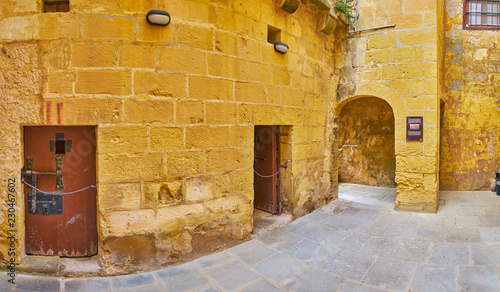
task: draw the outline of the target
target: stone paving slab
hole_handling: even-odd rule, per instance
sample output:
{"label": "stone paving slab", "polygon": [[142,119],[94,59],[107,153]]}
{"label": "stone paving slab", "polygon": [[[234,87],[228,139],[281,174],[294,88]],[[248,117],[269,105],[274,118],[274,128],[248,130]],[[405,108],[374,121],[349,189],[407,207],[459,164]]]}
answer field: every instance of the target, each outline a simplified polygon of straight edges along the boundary
{"label": "stone paving slab", "polygon": [[326,234],[330,234],[332,233],[336,230],[326,225],[315,223],[309,223],[299,228],[293,232],[295,234],[301,236],[310,240],[322,243],[326,240],[325,235]]}
{"label": "stone paving slab", "polygon": [[5,273],[7,272],[2,271],[0,274],[0,292],[4,292],[11,291],[9,290],[15,286],[7,281],[11,278]]}
{"label": "stone paving slab", "polygon": [[405,262],[383,258],[378,258],[373,264],[363,278],[362,282],[375,286],[383,288],[401,291],[405,290],[411,281],[416,265],[415,263]]}
{"label": "stone paving slab", "polygon": [[153,285],[156,281],[154,277],[153,273],[144,273],[140,274],[130,275],[113,277],[110,279],[111,289],[118,290],[132,288],[136,288],[142,286]]}
{"label": "stone paving slab", "polygon": [[234,291],[245,286],[251,282],[261,278],[259,275],[251,270],[238,260],[234,260],[221,266],[210,268],[204,271],[217,283],[219,284],[221,288],[225,291]]}
{"label": "stone paving slab", "polygon": [[194,263],[188,263],[186,264],[172,267],[168,269],[165,269],[155,272],[156,275],[167,289],[170,291],[185,291],[199,288],[203,287],[209,283],[206,277],[204,277],[201,273],[196,267]]}
{"label": "stone paving slab", "polygon": [[285,288],[278,286],[267,281],[262,279],[260,279],[260,280],[243,289],[243,290],[240,291],[249,292],[261,292],[265,291],[268,292],[272,292],[287,291]]}
{"label": "stone paving slab", "polygon": [[250,265],[253,265],[270,256],[274,254],[275,250],[267,246],[258,240],[252,240],[229,249],[227,252],[238,257],[244,262]]}
{"label": "stone paving slab", "polygon": [[63,282],[65,292],[66,291],[73,291],[90,292],[103,291],[107,291],[111,290],[110,282],[108,278],[101,277],[103,278],[96,278],[74,279],[70,279]]}
{"label": "stone paving slab", "polygon": [[341,250],[335,254],[332,258],[331,262],[326,263],[322,268],[331,273],[339,276],[357,281],[361,281],[363,277],[373,264],[376,259],[376,255],[362,255],[356,252],[351,251],[347,250]]}
{"label": "stone paving slab", "polygon": [[262,275],[274,283],[278,284],[286,280],[291,278],[300,273],[304,271],[306,267],[305,264],[292,258],[291,256],[285,254],[277,253],[272,256],[266,259],[255,266],[255,269]]}
{"label": "stone paving slab", "polygon": [[0,273],[0,292],[15,291],[200,291],[207,292],[240,291],[341,291],[354,292],[399,291],[403,292],[436,291],[500,291],[500,198],[490,192],[440,192],[440,209],[437,214],[428,214],[394,211],[395,189],[342,184],[339,188],[339,199],[282,227],[232,248],[197,259],[191,262],[151,272],[117,277],[71,278],[33,276],[16,274],[16,285],[9,285],[6,273]]}
{"label": "stone paving slab", "polygon": [[466,265],[470,264],[470,257],[469,246],[466,244],[445,244],[439,243],[441,244],[435,244],[433,252],[429,263],[436,264],[441,264],[458,266],[461,265]]}
{"label": "stone paving slab", "polygon": [[347,282],[342,285],[338,291],[343,292],[374,292],[387,291],[381,288],[371,286],[364,284],[353,282]]}
{"label": "stone paving slab", "polygon": [[430,256],[432,244],[426,241],[422,241],[417,239],[408,240],[404,239],[402,240],[398,240],[395,247],[390,256],[391,259],[402,261],[421,263],[426,261]]}
{"label": "stone paving slab", "polygon": [[500,285],[499,280],[498,273],[497,269],[493,266],[465,266],[459,267],[458,278],[458,286],[459,290],[464,291],[500,291]]}
{"label": "stone paving slab", "polygon": [[22,275],[17,277],[15,286],[14,286],[12,291],[58,291],[61,287],[61,282],[58,278],[44,277],[40,277],[24,276]]}
{"label": "stone paving slab", "polygon": [[304,272],[299,274],[286,284],[287,288],[293,291],[307,291],[314,287],[314,292],[325,292],[334,291],[338,290],[341,285],[345,280],[341,278],[321,270],[312,268],[314,269],[309,269]]}
{"label": "stone paving slab", "polygon": [[443,291],[441,292],[450,291],[457,291],[457,284],[455,281],[457,273],[454,266],[425,265],[417,268],[410,286],[411,291],[419,291],[426,292]]}

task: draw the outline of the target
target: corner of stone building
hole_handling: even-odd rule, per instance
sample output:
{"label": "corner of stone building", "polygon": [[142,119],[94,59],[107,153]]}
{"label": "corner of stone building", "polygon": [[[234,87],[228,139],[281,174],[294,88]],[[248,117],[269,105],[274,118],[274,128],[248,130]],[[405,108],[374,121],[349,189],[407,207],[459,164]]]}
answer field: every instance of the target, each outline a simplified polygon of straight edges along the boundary
{"label": "corner of stone building", "polygon": [[[331,98],[336,93],[330,81],[338,74],[332,66],[338,58],[338,36],[343,25],[328,11],[322,28],[318,20],[329,1],[314,1],[315,7],[298,0],[297,14],[286,17],[281,13],[264,13],[263,5],[269,5],[268,1],[252,1],[237,7],[194,1],[189,5],[177,4],[182,29],[175,23],[164,29],[146,26],[144,19],[148,6],[145,1],[121,3],[118,7],[88,2],[75,3],[70,13],[63,15],[41,14],[41,6],[19,7],[9,0],[1,7],[0,34],[0,70],[9,73],[0,78],[0,85],[5,84],[8,92],[0,91],[1,106],[5,109],[0,114],[7,121],[0,144],[8,160],[1,165],[16,175],[22,163],[22,126],[27,125],[93,125],[97,128],[98,156],[98,258],[105,274],[119,274],[144,269],[149,265],[166,265],[232,245],[248,238],[253,230],[252,147],[252,125],[280,125],[301,128],[289,144],[286,159],[290,160],[282,190],[291,194],[283,200],[285,210],[297,217],[320,207],[337,197],[338,188],[330,149],[334,143],[329,134],[333,108]],[[286,56],[277,55],[265,38],[268,24],[280,28],[292,48]],[[21,261],[24,222],[20,221],[17,226],[21,233],[16,249],[16,261]],[[0,251],[4,256],[8,251],[3,224],[0,235]],[[18,202],[22,202],[23,196],[20,185],[16,194]],[[215,12],[221,23],[214,20],[213,14],[207,12]],[[23,203],[19,203],[19,213],[24,211]],[[99,16],[104,10],[110,17]]]}
{"label": "corner of stone building", "polygon": [[[439,123],[438,116],[440,92],[439,78],[438,42],[438,7],[435,0],[424,2],[421,6],[412,4],[404,5],[397,1],[388,6],[383,3],[375,3],[367,1],[358,2],[358,17],[355,29],[363,31],[350,33],[343,39],[342,50],[343,57],[336,67],[340,75],[335,107],[337,115],[346,103],[361,97],[374,96],[387,101],[393,109],[395,120],[395,138],[396,180],[398,192],[394,208],[424,212],[437,212],[439,198],[438,181],[429,179],[429,175],[438,175],[439,164],[430,161],[439,159]],[[425,124],[423,142],[407,142],[405,135],[405,120],[406,116],[423,116]],[[408,169],[409,164],[421,165],[413,169]],[[344,130],[336,125],[334,133]],[[411,178],[409,183],[405,184],[407,173]],[[417,178],[412,176],[421,173]]]}
{"label": "corner of stone building", "polygon": [[438,203],[430,203],[426,202],[422,203],[412,203],[408,204],[402,203],[396,201],[394,207],[395,205],[394,209],[400,211],[406,211],[424,213],[437,213],[438,209]]}

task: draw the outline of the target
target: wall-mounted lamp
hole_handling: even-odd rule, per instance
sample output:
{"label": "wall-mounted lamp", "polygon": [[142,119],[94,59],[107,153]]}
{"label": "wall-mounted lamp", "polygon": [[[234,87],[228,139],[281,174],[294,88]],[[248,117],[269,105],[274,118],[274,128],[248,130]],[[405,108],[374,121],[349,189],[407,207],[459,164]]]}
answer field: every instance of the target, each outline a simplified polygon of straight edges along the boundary
{"label": "wall-mounted lamp", "polygon": [[171,19],[169,13],[165,11],[161,10],[151,10],[147,13],[146,18],[147,22],[154,25],[166,26],[170,23]]}
{"label": "wall-mounted lamp", "polygon": [[288,50],[288,45],[282,42],[278,41],[277,40],[274,44],[274,47],[275,51],[284,54],[286,54]]}

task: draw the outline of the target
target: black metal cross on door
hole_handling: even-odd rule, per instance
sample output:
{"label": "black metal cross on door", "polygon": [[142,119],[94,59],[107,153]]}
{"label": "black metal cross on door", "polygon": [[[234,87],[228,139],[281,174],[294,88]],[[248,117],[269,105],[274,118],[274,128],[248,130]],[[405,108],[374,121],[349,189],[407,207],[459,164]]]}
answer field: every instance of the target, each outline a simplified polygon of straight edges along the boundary
{"label": "black metal cross on door", "polygon": [[72,144],[72,140],[65,140],[65,133],[55,133],[55,140],[50,140],[50,152],[55,152],[56,156],[57,154],[61,154],[63,155],[63,157],[66,152],[71,152]]}

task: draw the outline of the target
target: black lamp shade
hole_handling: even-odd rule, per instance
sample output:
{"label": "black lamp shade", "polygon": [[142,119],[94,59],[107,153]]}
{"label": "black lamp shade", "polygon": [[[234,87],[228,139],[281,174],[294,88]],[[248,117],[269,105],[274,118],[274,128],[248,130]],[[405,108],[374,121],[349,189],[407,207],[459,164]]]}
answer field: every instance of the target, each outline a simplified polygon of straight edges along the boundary
{"label": "black lamp shade", "polygon": [[274,43],[274,47],[275,51],[280,53],[282,54],[286,54],[288,50],[288,45],[282,42],[278,41]]}
{"label": "black lamp shade", "polygon": [[168,12],[161,10],[151,10],[147,13],[146,18],[147,22],[154,25],[167,26],[170,22],[171,20],[170,15]]}

